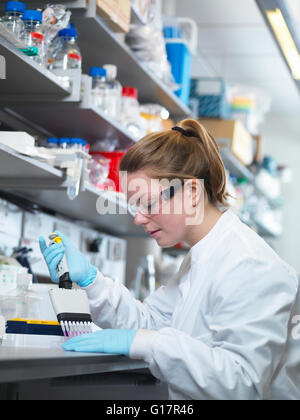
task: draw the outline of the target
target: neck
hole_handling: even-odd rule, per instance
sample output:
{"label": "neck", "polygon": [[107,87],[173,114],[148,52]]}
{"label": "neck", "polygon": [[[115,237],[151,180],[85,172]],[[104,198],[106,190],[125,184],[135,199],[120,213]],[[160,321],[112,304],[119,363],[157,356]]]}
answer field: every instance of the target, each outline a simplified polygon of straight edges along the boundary
{"label": "neck", "polygon": [[184,241],[191,247],[192,247],[204,238],[214,227],[217,223],[221,217],[223,213],[217,208],[209,203],[207,203],[204,209],[204,216],[201,224],[193,225],[188,227],[186,237]]}

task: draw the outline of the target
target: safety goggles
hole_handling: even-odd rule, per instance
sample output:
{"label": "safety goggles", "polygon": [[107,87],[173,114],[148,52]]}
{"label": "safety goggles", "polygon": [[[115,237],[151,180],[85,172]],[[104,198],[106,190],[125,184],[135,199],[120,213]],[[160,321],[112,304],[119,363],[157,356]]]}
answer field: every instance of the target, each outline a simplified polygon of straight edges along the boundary
{"label": "safety goggles", "polygon": [[154,215],[161,214],[165,203],[167,203],[174,197],[176,193],[182,186],[182,184],[177,184],[179,185],[174,185],[160,192],[158,196],[149,200],[150,199],[139,199],[137,203],[128,203],[128,210],[130,214],[134,217],[139,213],[146,217],[150,217]]}

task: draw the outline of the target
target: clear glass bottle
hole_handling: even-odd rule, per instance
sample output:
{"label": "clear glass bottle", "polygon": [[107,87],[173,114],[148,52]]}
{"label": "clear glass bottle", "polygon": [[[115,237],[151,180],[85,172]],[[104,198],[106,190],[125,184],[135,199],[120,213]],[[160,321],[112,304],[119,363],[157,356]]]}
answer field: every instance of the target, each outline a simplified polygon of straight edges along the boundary
{"label": "clear glass bottle", "polygon": [[110,117],[117,120],[120,116],[122,97],[122,87],[117,79],[117,75],[118,71],[117,66],[113,65],[106,65],[102,68],[106,69],[107,75],[106,79],[108,91],[107,102],[107,112]]}
{"label": "clear glass bottle", "polygon": [[26,9],[26,5],[24,3],[17,1],[10,1],[6,3],[5,11],[5,15],[1,20],[8,30],[12,32],[16,37],[18,40],[24,28],[24,23],[22,19],[24,13]]}
{"label": "clear glass bottle", "polygon": [[44,36],[42,32],[42,12],[35,10],[26,10],[23,15],[24,28],[20,36],[20,38],[24,43],[28,49],[32,50],[36,49],[37,54],[32,57],[38,64],[43,65],[45,58],[45,49]]}
{"label": "clear glass bottle", "polygon": [[76,69],[81,69],[82,63],[82,56],[79,48],[77,44],[77,30],[73,27],[72,27],[61,30],[58,35],[59,39],[58,47],[54,52],[54,54],[52,61],[52,68],[61,70]]}
{"label": "clear glass bottle", "polygon": [[106,80],[106,76],[107,74],[105,69],[100,67],[92,67],[89,74],[92,78],[92,103],[95,107],[99,108],[106,114],[108,113],[107,100],[108,92],[108,88]]}

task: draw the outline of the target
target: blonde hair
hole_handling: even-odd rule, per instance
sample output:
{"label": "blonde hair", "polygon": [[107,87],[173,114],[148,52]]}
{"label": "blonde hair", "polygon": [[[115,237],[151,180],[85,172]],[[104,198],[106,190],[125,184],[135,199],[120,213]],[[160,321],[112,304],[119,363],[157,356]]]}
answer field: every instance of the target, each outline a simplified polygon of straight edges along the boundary
{"label": "blonde hair", "polygon": [[228,195],[226,191],[226,174],[223,162],[216,141],[198,121],[191,119],[186,119],[177,126],[184,130],[170,130],[151,134],[145,137],[138,142],[127,152],[122,161],[120,166],[120,170],[132,173],[142,170],[151,178],[172,180],[177,179],[185,180],[188,179],[199,179],[204,180],[204,184],[208,199],[211,204],[216,205],[228,206],[227,199]]}

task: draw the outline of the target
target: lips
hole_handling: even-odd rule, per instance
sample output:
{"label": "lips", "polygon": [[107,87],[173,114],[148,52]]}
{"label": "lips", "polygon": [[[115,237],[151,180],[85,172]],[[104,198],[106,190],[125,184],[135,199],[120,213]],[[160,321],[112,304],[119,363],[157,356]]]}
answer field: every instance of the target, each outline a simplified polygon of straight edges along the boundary
{"label": "lips", "polygon": [[158,230],[152,231],[148,231],[148,233],[149,233],[151,237],[156,237],[161,230],[159,228]]}

